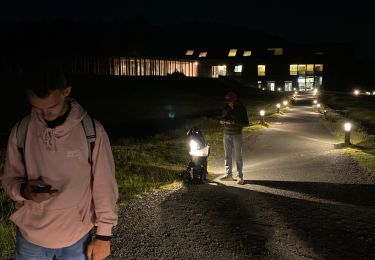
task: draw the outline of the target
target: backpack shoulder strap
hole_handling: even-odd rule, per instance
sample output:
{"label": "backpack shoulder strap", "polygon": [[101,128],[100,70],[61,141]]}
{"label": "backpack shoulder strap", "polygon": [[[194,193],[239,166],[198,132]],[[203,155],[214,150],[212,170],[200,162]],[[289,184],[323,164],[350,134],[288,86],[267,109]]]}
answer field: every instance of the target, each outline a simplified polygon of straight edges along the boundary
{"label": "backpack shoulder strap", "polygon": [[17,127],[16,132],[17,148],[22,151],[23,154],[25,146],[27,132],[28,128],[29,120],[30,122],[31,115],[28,115],[23,118],[23,119],[19,121]]}
{"label": "backpack shoulder strap", "polygon": [[29,123],[31,116],[30,114],[29,114],[19,121],[17,126],[16,133],[16,137],[17,147],[21,155],[23,164],[24,164],[25,170],[25,176],[27,179],[27,175],[25,161],[25,149],[26,137]]}
{"label": "backpack shoulder strap", "polygon": [[89,158],[88,159],[90,164],[92,165],[93,161],[92,159],[92,155],[96,139],[96,132],[95,125],[94,121],[90,115],[86,114],[86,116],[82,119],[82,123],[85,133],[87,141],[89,154]]}

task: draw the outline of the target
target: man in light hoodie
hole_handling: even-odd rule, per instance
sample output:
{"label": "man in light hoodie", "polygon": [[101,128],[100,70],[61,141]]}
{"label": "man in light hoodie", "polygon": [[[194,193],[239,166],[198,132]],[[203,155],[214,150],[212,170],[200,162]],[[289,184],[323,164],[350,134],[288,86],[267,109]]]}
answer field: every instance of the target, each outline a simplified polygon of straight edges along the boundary
{"label": "man in light hoodie", "polygon": [[[88,146],[85,132],[81,122],[87,113],[74,99],[70,98],[71,87],[67,85],[61,69],[56,66],[34,66],[30,73],[24,73],[27,80],[22,81],[28,100],[32,107],[31,117],[28,124],[25,145],[23,155],[17,147],[16,133],[18,124],[11,131],[7,148],[7,153],[4,170],[3,183],[4,190],[16,203],[16,210],[10,217],[17,227],[16,238],[16,259],[23,259],[88,259],[103,259],[110,254],[110,239],[112,235],[112,228],[117,224],[118,216],[115,208],[118,195],[118,190],[115,178],[115,167],[108,137],[102,125],[94,119],[94,125],[96,132],[96,139],[92,154],[92,164],[88,161],[90,150]],[[48,190],[41,191],[36,188],[50,185]],[[91,231],[95,226],[95,235],[91,237]]]}

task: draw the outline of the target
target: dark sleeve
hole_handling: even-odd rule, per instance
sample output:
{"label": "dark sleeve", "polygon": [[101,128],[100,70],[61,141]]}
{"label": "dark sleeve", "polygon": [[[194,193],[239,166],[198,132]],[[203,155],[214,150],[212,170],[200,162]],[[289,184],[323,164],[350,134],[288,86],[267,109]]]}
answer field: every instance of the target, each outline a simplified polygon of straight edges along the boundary
{"label": "dark sleeve", "polygon": [[249,123],[246,107],[243,105],[242,104],[239,108],[239,112],[238,123],[243,126],[248,126],[249,124]]}
{"label": "dark sleeve", "polygon": [[227,119],[229,119],[228,116],[229,118],[228,111],[227,107],[224,107],[222,113],[221,119],[229,120]]}

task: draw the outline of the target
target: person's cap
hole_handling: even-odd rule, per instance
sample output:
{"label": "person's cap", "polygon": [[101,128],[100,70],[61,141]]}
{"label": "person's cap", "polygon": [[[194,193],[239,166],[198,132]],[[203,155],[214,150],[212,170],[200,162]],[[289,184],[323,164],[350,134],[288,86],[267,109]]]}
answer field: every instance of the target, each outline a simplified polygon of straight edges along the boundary
{"label": "person's cap", "polygon": [[237,100],[237,96],[236,93],[232,92],[228,92],[225,97],[225,102],[227,103],[231,102],[235,102]]}

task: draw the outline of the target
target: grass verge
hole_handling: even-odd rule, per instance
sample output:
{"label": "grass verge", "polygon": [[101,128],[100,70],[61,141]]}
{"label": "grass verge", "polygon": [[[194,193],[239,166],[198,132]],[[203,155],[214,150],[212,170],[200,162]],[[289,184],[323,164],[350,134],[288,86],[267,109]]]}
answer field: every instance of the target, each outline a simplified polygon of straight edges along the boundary
{"label": "grass verge", "polygon": [[[326,93],[323,99],[327,102],[326,106],[336,108],[327,110],[326,120],[324,120],[324,123],[333,134],[337,136],[342,143],[344,143],[344,138],[345,134],[343,126],[346,121],[350,121],[352,123],[351,138],[351,146],[344,148],[352,157],[353,159],[357,161],[359,166],[370,173],[375,174],[375,135],[370,135],[368,132],[368,128],[373,122],[370,118],[375,118],[375,113],[371,110],[367,109],[370,101],[364,102],[358,102],[358,100],[353,101],[353,97],[347,94],[338,93]],[[344,105],[348,103],[348,107]],[[362,105],[364,109],[360,109]],[[345,110],[342,108],[349,108]],[[341,112],[345,111],[345,113]]]}

